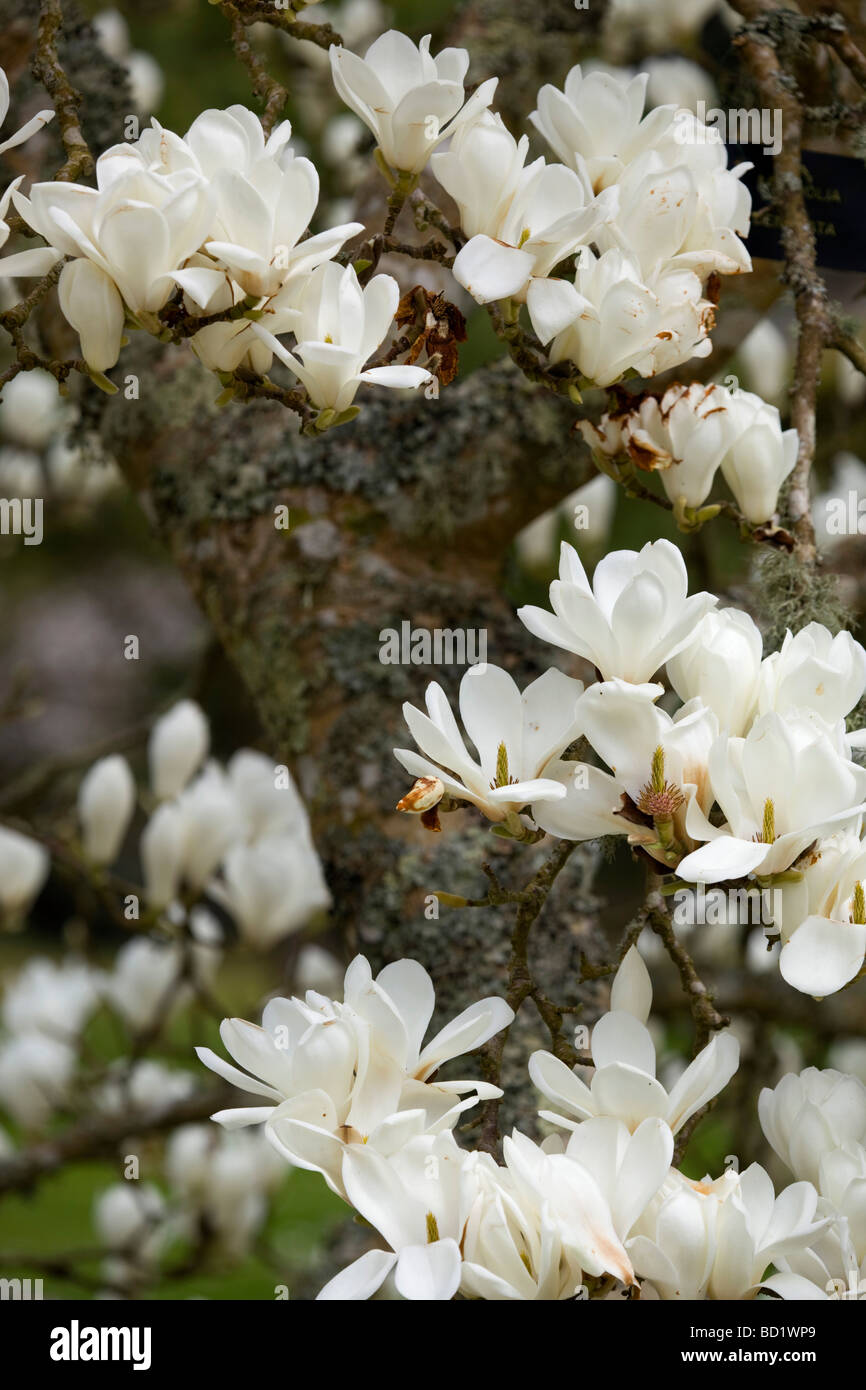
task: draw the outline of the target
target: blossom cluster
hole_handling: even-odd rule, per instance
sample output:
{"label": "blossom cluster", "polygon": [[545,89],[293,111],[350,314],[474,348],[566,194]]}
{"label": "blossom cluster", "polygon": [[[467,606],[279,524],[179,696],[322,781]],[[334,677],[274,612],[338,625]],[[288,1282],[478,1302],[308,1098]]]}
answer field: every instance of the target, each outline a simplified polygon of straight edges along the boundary
{"label": "blossom cluster", "polygon": [[[723,145],[685,137],[683,118],[699,125],[698,118],[670,103],[643,115],[648,77],[571,69],[563,91],[544,85],[530,119],[558,159],[528,162],[529,137],[515,138],[491,107],[498,79],[491,77],[466,97],[467,51],[456,47],[431,55],[429,35],[418,45],[393,29],[376,39],[363,58],[335,44],[329,53],[335,90],[375,136],[381,168],[403,201],[427,166],[459,209],[460,236],[453,277],[481,303],[527,304],[532,326],[554,363],[569,361],[587,379],[605,387],[634,372],[646,377],[709,352],[714,307],[704,288],[710,275],[748,271],[749,194],[741,179],[747,165],[729,170]],[[242,367],[263,376],[276,356],[304,386],[321,428],[353,418],[356,390],[365,382],[400,388],[433,385],[430,371],[411,362],[367,365],[391,333],[400,293],[392,275],[360,279],[343,248],[365,229],[351,221],[310,234],[318,203],[320,176],[310,160],[294,152],[287,120],[266,136],[252,111],[237,105],[201,113],[182,137],[154,122],[136,139],[108,148],[96,159],[96,188],[70,182],[35,183],[25,196],[19,178],[3,196],[47,245],[0,262],[5,275],[39,274],[64,259],[59,285],[60,308],[80,337],[83,357],[99,375],[116,365],[128,330],[144,329],[169,341],[179,331],[207,367],[225,376]]]}
{"label": "blossom cluster", "polygon": [[[73,957],[59,965],[37,957],[7,989],[2,1014],[5,1036],[0,1039],[0,1104],[27,1129],[39,1130],[76,1091],[77,1046],[87,1021],[99,1006],[109,1007],[134,1039],[146,1037],[161,1021],[210,986],[225,947],[223,922],[232,922],[242,943],[260,952],[323,917],[331,902],[305,808],[287,768],[248,748],[237,751],[225,766],[208,756],[210,733],[206,718],[195,701],[182,700],[154,723],[148,746],[150,787],[140,798],[150,810],[137,842],[143,888],[123,897],[125,924],[137,934],[119,949],[110,970],[96,969]],[[68,849],[97,884],[124,851],[140,796],[132,770],[122,754],[100,758],[83,777],[76,800],[80,839]],[[0,826],[0,906],[7,924],[16,925],[28,912],[51,870],[51,852],[30,835]],[[176,1093],[174,1082],[165,1087],[163,1074],[145,1071],[128,1090],[127,1099],[143,1106]]]}
{"label": "blossom cluster", "polygon": [[435,1003],[432,982],[417,961],[397,960],[374,978],[365,957],[357,956],[347,971],[342,1004],[311,990],[304,999],[274,999],[267,1005],[260,1028],[240,1020],[225,1020],[222,1041],[246,1073],[201,1048],[200,1058],[223,1077],[268,1102],[214,1115],[226,1128],[263,1123],[268,1142],[289,1164],[319,1172],[381,1238],[385,1247],[370,1249],[332,1279],[318,1295],[323,1300],[364,1300],[385,1286],[407,1299],[553,1300],[624,1295],[664,1299],[744,1299],[768,1288],[783,1298],[835,1298],[864,1258],[860,1210],[866,1127],[866,1089],[856,1078],[833,1071],[790,1074],[761,1096],[760,1117],[769,1141],[798,1179],[777,1196],[771,1178],[758,1164],[695,1183],[672,1164],[676,1134],[723,1089],[738,1067],[739,1044],[730,1032],[718,1033],[668,1089],[656,1078],[656,1051],[647,1023],[653,998],[649,974],[635,947],[627,951],[612,983],[610,1011],[594,1024],[587,1080],[547,1051],[530,1059],[530,1077],[554,1108],[540,1113],[559,1130],[539,1143],[517,1130],[505,1139],[501,1164],[487,1151],[460,1147],[453,1129],[466,1108],[499,1095],[497,1088],[467,1081],[438,1082],[435,1073],[444,1062],[478,1046],[511,1023],[512,1010],[496,997],[480,1001],[423,1045]]}
{"label": "blossom cluster", "polygon": [[[225,766],[208,756],[210,733],[206,717],[194,700],[182,700],[155,722],[148,745],[151,812],[140,834],[139,848],[145,904],[152,913],[165,912],[176,925],[202,897],[231,916],[243,940],[263,950],[328,908],[330,898],[312,839],[308,815],[287,768],[248,748],[237,751]],[[136,807],[136,786],[129,764],[120,754],[100,759],[84,777],[77,797],[82,849],[86,861],[97,867],[114,864],[121,850]]]}
{"label": "blossom cluster", "polygon": [[135,1297],[137,1288],[153,1277],[173,1244],[181,1240],[193,1245],[202,1234],[222,1260],[237,1261],[248,1253],[267,1220],[271,1199],[286,1177],[286,1166],[260,1134],[226,1134],[203,1124],[186,1124],[174,1129],[166,1144],[163,1166],[167,1193],[151,1181],[120,1181],[101,1191],[93,1206],[93,1224],[106,1252],[100,1270],[107,1289],[116,1296]]}
{"label": "blossom cluster", "polygon": [[709,518],[713,509],[701,512],[720,470],[746,520],[755,526],[770,521],[775,514],[780,487],[796,465],[799,441],[797,430],[782,431],[779,410],[755,394],[739,389],[733,391],[714,383],[707,386],[695,383],[687,387],[676,383],[660,398],[648,395],[625,411],[604,414],[598,427],[583,419],[577,424],[603,470],[617,459],[627,460],[641,470],[656,471],[681,523]]}
{"label": "blossom cluster", "polygon": [[[651,861],[668,892],[698,884],[772,888],[781,974],[793,986],[818,998],[836,991],[860,975],[866,955],[865,850],[861,836],[866,800],[866,770],[854,760],[866,734],[848,731],[845,720],[866,693],[866,650],[845,631],[834,635],[819,622],[787,635],[781,649],[764,656],[761,632],[747,612],[719,608],[712,593],[688,594],[686,566],[677,547],[661,539],[635,551],[613,551],[598,564],[591,587],[576,550],[563,543],[558,579],[550,587],[551,610],[526,606],[517,615],[536,637],[589,663],[597,678],[589,685],[552,667],[521,693],[507,671],[492,665],[472,667],[460,683],[460,714],[478,757],[471,755],[440,685],[428,686],[426,715],[407,703],[403,714],[419,750],[395,749],[396,758],[418,782],[400,809],[425,812],[444,800],[471,802],[505,834],[526,840],[544,832],[570,841],[622,835]],[[585,739],[596,761],[565,756],[577,739]],[[664,667],[668,686],[655,678]]]}

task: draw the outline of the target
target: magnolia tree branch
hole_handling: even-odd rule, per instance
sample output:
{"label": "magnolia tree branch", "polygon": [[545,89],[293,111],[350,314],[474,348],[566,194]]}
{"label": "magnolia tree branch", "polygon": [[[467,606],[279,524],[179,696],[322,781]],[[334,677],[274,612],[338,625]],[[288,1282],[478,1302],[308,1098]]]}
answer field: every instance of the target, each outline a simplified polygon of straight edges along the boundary
{"label": "magnolia tree branch", "polygon": [[236,1100],[236,1092],[229,1086],[204,1089],[168,1105],[134,1114],[93,1119],[73,1125],[57,1134],[0,1159],[0,1193],[29,1190],[37,1182],[70,1163],[114,1157],[124,1141],[166,1133],[180,1125],[204,1120],[217,1110]]}
{"label": "magnolia tree branch", "polygon": [[317,24],[297,19],[295,10],[288,8],[278,8],[269,0],[207,0],[212,4],[218,4],[221,11],[234,24],[238,20],[245,28],[260,22],[279,29],[292,38],[311,42],[326,50],[333,44],[342,45],[343,40],[329,23]]}
{"label": "magnolia tree branch", "polygon": [[[533,925],[542,912],[554,882],[576,847],[575,841],[558,841],[550,856],[523,890],[512,933],[506,999],[516,1016],[527,999],[532,997],[539,1007],[539,992],[534,982],[528,956],[530,935]],[[561,1037],[562,1015],[542,994],[539,1011],[550,1029],[554,1049],[561,1060],[572,1063],[576,1060],[576,1051]],[[483,1068],[485,1079],[495,1085],[500,1085],[503,1057],[510,1027],[498,1032],[484,1047]],[[498,1153],[500,1139],[499,1126],[500,1101],[495,1099],[486,1103],[482,1117],[479,1147],[494,1155]]]}
{"label": "magnolia tree branch", "polygon": [[652,889],[648,899],[648,924],[661,939],[670,958],[677,970],[695,1025],[694,1056],[705,1046],[714,1032],[727,1027],[731,1019],[719,1013],[713,1002],[713,996],[699,975],[692,959],[676,933],[664,900],[658,890]]}
{"label": "magnolia tree branch", "polygon": [[[232,43],[235,53],[247,70],[254,94],[264,107],[261,122],[266,135],[270,134],[288,99],[288,91],[269,75],[262,60],[251,44],[247,36],[247,23],[241,15],[235,12],[231,20]],[[226,11],[232,8],[227,6]]]}
{"label": "magnolia tree branch", "polygon": [[94,172],[94,160],[80,127],[78,111],[82,96],[69,82],[58,57],[58,42],[63,29],[63,10],[61,0],[40,0],[40,13],[35,54],[33,63],[34,73],[46,88],[54,105],[66,155],[65,164],[55,176],[56,180],[73,182]]}
{"label": "magnolia tree branch", "polygon": [[806,204],[802,171],[804,131],[804,104],[796,83],[792,62],[786,63],[781,41],[785,23],[813,33],[831,44],[861,80],[863,56],[848,35],[843,21],[823,20],[816,26],[774,0],[731,0],[748,25],[734,40],[751,72],[763,105],[782,112],[782,148],[774,163],[774,198],[780,218],[785,268],[783,277],[793,293],[798,327],[797,353],[792,394],[792,423],[799,433],[799,451],[788,494],[788,504],[797,560],[810,569],[817,561],[815,530],[811,509],[811,473],[815,458],[817,397],[825,348],[837,347],[862,369],[863,349],[839,328],[829,303],[826,285],[818,272],[815,231]]}

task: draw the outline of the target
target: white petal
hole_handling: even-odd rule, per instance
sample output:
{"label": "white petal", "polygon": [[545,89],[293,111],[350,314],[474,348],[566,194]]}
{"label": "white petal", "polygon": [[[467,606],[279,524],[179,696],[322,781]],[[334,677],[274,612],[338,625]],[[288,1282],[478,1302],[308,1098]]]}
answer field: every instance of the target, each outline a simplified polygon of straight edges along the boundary
{"label": "white petal", "polygon": [[839,990],[856,977],[863,965],[866,952],[866,926],[853,923],[835,921],[817,916],[809,916],[782,947],[779,964],[782,976],[793,987],[816,998],[822,998]]}
{"label": "white petal", "polygon": [[397,1256],[391,1251],[370,1250],[364,1254],[329,1281],[316,1296],[316,1301],[360,1301],[368,1299],[378,1290],[397,1260]]}
{"label": "white petal", "polygon": [[403,1297],[411,1300],[442,1301],[453,1299],[459,1286],[461,1274],[461,1258],[458,1245],[453,1239],[448,1238],[425,1245],[410,1245],[400,1251],[395,1277],[396,1288]]}
{"label": "white petal", "polygon": [[513,296],[523,289],[532,274],[535,263],[534,256],[513,246],[506,246],[485,235],[479,235],[470,239],[457,255],[452,270],[455,279],[481,304]]}

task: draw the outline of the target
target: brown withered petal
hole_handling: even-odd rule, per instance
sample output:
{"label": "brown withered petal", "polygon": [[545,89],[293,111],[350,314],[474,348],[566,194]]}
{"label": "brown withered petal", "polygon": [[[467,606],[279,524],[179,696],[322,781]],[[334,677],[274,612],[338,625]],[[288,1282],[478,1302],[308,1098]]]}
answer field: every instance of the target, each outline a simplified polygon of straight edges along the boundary
{"label": "brown withered petal", "polygon": [[445,789],[442,781],[436,777],[421,777],[416,780],[410,790],[397,804],[396,810],[405,812],[418,813],[426,812],[436,807],[443,797]]}
{"label": "brown withered petal", "polygon": [[627,443],[627,452],[632,462],[643,471],[661,471],[669,468],[673,461],[671,456],[668,452],[651,445],[644,446],[632,437]]}
{"label": "brown withered petal", "polygon": [[413,330],[417,330],[408,351],[406,361],[413,364],[422,361],[438,378],[442,385],[448,385],[454,378],[459,366],[457,343],[465,341],[467,336],[465,319],[458,307],[447,300],[443,294],[432,292],[417,284],[404,295],[399,304],[395,318],[397,326],[409,331],[403,336],[410,337]]}

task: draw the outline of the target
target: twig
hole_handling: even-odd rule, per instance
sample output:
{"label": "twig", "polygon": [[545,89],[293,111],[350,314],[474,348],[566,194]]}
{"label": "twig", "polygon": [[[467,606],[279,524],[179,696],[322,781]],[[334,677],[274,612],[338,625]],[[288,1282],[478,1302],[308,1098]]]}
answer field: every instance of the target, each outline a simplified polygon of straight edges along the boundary
{"label": "twig", "polygon": [[676,934],[663,898],[656,890],[647,897],[647,923],[660,938],[671,960],[677,969],[695,1025],[694,1056],[708,1043],[712,1033],[730,1025],[730,1018],[720,1014],[713,1004],[713,996],[699,976],[693,961]]}
{"label": "twig", "polygon": [[94,160],[80,127],[78,111],[82,96],[70,83],[60,63],[57,45],[64,24],[61,0],[41,0],[36,47],[33,63],[34,74],[42,83],[53,102],[66,155],[66,161],[54,178],[58,181],[74,181],[93,172]]}
{"label": "twig", "polygon": [[29,1189],[37,1182],[60,1169],[64,1164],[113,1156],[121,1142],[128,1138],[159,1134],[185,1123],[201,1121],[237,1097],[233,1087],[210,1088],[162,1107],[130,1116],[111,1116],[85,1121],[0,1160],[0,1192]]}
{"label": "twig", "polygon": [[[508,970],[509,985],[506,998],[515,1015],[527,998],[538,992],[531,974],[528,959],[528,947],[531,928],[541,914],[555,880],[576,847],[575,841],[560,841],[551,855],[522,892],[511,941],[511,953]],[[483,1055],[483,1068],[486,1079],[498,1086],[506,1041],[511,1027],[499,1033],[486,1044]],[[491,1099],[484,1107],[479,1148],[496,1155],[499,1143],[498,1113],[500,1101]],[[558,1034],[552,1038],[556,1046]],[[545,997],[538,995],[546,1005]]]}
{"label": "twig", "polygon": [[247,38],[245,20],[236,13],[231,22],[233,47],[236,54],[247,70],[250,77],[252,88],[255,95],[265,108],[261,120],[262,126],[266,135],[270,134],[279,115],[285,107],[288,97],[288,92],[278,81],[269,75],[261,58],[255,51]]}

